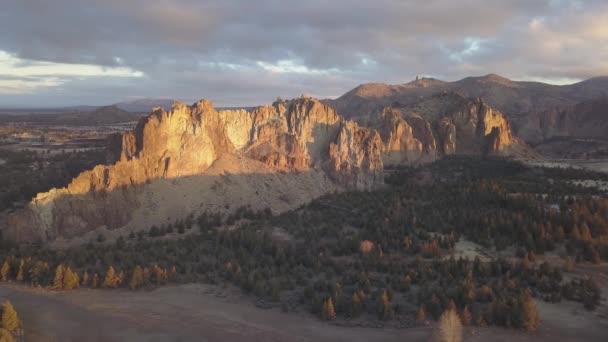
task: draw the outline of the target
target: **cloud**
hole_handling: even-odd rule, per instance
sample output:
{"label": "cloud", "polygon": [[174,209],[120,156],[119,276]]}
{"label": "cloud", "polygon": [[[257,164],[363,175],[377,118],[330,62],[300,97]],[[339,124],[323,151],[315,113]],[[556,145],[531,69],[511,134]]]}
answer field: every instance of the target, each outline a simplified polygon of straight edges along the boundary
{"label": "cloud", "polygon": [[[608,5],[605,1],[527,0],[502,1],[498,0],[427,0],[423,2],[411,0],[311,0],[307,1],[263,0],[131,0],[4,0],[0,17],[0,50],[26,64],[0,67],[0,105],[35,102],[42,104],[99,104],[119,101],[127,97],[150,96],[168,97],[190,100],[206,97],[221,105],[249,105],[269,102],[277,96],[290,97],[304,93],[323,97],[340,95],[360,83],[373,82],[404,83],[419,74],[450,80],[493,72],[516,79],[530,79],[554,81],[577,80],[608,73]],[[6,78],[33,68],[48,70],[43,76],[21,75],[31,77],[12,81]]]}

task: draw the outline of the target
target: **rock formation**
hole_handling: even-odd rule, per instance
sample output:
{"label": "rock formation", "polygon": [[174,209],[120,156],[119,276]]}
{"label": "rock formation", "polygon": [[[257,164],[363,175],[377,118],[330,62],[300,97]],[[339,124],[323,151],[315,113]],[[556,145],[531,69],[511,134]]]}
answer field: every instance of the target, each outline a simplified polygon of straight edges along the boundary
{"label": "rock formation", "polygon": [[503,115],[479,99],[472,101],[456,94],[442,94],[438,100],[433,98],[413,109],[406,106],[391,106],[369,117],[371,127],[364,127],[337,114],[331,107],[311,98],[277,102],[250,110],[229,110],[217,111],[209,101],[202,100],[190,106],[177,102],[169,112],[159,107],[140,120],[134,130],[108,138],[108,165],[99,165],[75,178],[67,187],[39,194],[26,208],[11,214],[2,222],[4,237],[18,241],[52,241],[59,238],[72,239],[100,229],[141,229],[203,211],[227,211],[242,205],[251,205],[256,209],[270,207],[275,211],[287,210],[330,191],[349,189],[367,190],[383,183],[383,165],[415,164],[432,161],[445,154],[511,154],[516,146],[525,146],[512,135],[509,123]]}
{"label": "rock formation", "polygon": [[488,105],[480,98],[470,100],[457,94],[448,92],[432,96],[411,106],[394,106],[384,108],[379,114],[366,116],[365,121],[380,132],[383,142],[383,161],[384,165],[413,164],[431,161],[443,155],[460,154],[485,155],[490,154],[524,156],[532,153],[523,142],[513,136],[509,122],[503,114]]}
{"label": "rock formation", "polygon": [[[516,135],[524,141],[538,143],[554,128],[546,129],[553,119],[547,118],[545,112],[549,111],[555,114],[564,111],[568,111],[576,104],[608,96],[608,77],[597,77],[573,84],[560,86],[536,82],[523,82],[513,81],[494,74],[477,77],[469,77],[453,82],[446,82],[430,78],[422,78],[405,84],[391,85],[376,83],[363,84],[334,100],[324,101],[349,119],[353,119],[362,124],[366,124],[371,117],[386,107],[412,106],[433,96],[447,91],[457,93],[468,98],[482,97],[487,104],[503,113],[509,120]],[[592,127],[592,122],[575,122],[587,127]],[[576,136],[586,136],[586,131],[580,130]],[[554,118],[559,124],[559,116]],[[589,134],[594,135],[595,131],[591,130]]]}
{"label": "rock formation", "polygon": [[[216,111],[208,100],[202,100],[189,107],[182,103],[175,103],[170,111],[158,108],[141,120],[133,131],[110,138],[108,161],[118,160],[112,165],[100,165],[76,177],[67,187],[40,194],[24,209],[8,216],[4,232],[7,237],[19,241],[49,241],[59,237],[72,238],[100,227],[115,229],[130,223],[146,201],[146,192],[161,180],[174,180],[174,185],[194,177],[221,177],[227,173],[248,174],[231,183],[248,179],[248,184],[258,182],[250,177],[255,173],[268,184],[281,181],[282,187],[294,187],[293,191],[311,192],[316,196],[336,188],[369,189],[382,182],[382,143],[377,132],[359,126],[353,122],[345,120],[332,109],[318,101],[308,98],[259,107],[249,112],[243,110]],[[271,176],[277,173],[294,174],[293,179],[319,183],[312,189],[297,189],[298,184]],[[311,199],[296,195],[290,206],[299,205],[301,201]],[[213,165],[219,163],[223,165],[221,170],[215,165],[216,174],[210,175]],[[257,196],[262,189],[256,188],[254,192]],[[328,185],[327,181],[333,182],[337,186]],[[151,204],[163,207],[163,203]]]}

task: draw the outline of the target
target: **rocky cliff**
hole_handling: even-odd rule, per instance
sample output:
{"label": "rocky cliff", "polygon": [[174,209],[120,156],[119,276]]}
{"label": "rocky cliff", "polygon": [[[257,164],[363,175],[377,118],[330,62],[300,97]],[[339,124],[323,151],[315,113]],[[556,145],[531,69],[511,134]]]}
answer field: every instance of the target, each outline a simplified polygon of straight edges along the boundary
{"label": "rocky cliff", "polygon": [[377,114],[365,116],[365,122],[379,131],[383,142],[383,164],[388,165],[420,163],[434,160],[442,155],[461,154],[484,155],[512,155],[522,157],[533,154],[522,141],[514,137],[508,120],[502,113],[486,104],[481,98],[471,100],[457,94],[449,92],[432,96],[409,106],[396,104],[385,108]]}
{"label": "rocky cliff", "polygon": [[[141,120],[133,131],[110,138],[108,160],[117,160],[113,165],[101,165],[76,177],[67,187],[40,194],[23,210],[10,214],[4,224],[4,236],[19,241],[47,241],[59,238],[72,238],[102,227],[111,230],[122,227],[139,218],[143,222],[150,222],[142,217],[155,217],[162,222],[202,210],[217,209],[216,203],[225,202],[224,206],[271,203],[277,196],[285,203],[276,205],[279,209],[288,209],[325,192],[341,188],[369,189],[382,182],[382,141],[376,131],[360,127],[356,123],[343,119],[334,110],[314,99],[302,98],[255,109],[250,112],[243,110],[216,111],[210,101],[202,100],[191,106],[176,102],[170,111],[158,108]],[[202,202],[198,199],[185,199],[189,189],[175,190],[187,184],[216,194]],[[177,204],[192,210],[177,210],[164,216],[155,212]],[[178,198],[175,203],[165,203],[165,194],[173,194]],[[164,184],[162,190],[151,192],[159,184]],[[193,207],[192,201],[200,204]]]}

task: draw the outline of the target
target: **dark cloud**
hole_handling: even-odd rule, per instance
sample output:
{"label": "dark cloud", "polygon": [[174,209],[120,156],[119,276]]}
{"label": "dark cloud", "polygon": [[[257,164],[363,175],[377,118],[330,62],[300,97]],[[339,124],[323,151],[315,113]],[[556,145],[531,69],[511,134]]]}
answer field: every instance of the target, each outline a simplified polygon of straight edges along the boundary
{"label": "dark cloud", "polygon": [[118,101],[130,97],[170,97],[189,100],[206,97],[221,105],[245,105],[269,102],[278,95],[288,97],[305,93],[321,97],[338,95],[361,83],[373,81],[395,83],[406,82],[418,74],[452,80],[475,74],[498,73],[511,78],[555,80],[585,78],[608,72],[608,6],[605,1],[527,0],[500,1],[462,0],[428,0],[424,1],[390,0],[320,0],[298,1],[272,0],[131,0],[4,0],[0,14],[0,50],[13,56],[13,68],[44,62],[105,66],[109,70],[119,67],[144,74],[138,78],[125,75],[83,75],[59,73],[43,76],[54,80],[45,82],[36,74],[16,75],[35,79],[29,85],[27,80],[20,81],[23,92],[18,92],[8,76],[17,77],[0,69],[0,105],[23,105],[98,104]]}

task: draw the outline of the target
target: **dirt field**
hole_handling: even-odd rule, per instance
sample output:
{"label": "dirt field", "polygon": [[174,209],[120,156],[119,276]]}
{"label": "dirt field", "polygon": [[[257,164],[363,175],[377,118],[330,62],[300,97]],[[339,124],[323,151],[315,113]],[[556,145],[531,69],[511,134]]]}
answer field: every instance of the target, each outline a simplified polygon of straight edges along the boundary
{"label": "dirt field", "polygon": [[[4,284],[0,288],[0,299],[10,298],[23,319],[27,341],[179,341],[393,341],[428,341],[431,331],[430,327],[409,329],[359,328],[342,327],[322,322],[307,314],[301,313],[282,313],[277,309],[266,310],[255,307],[249,298],[244,298],[234,291],[203,285],[168,286],[153,291],[103,290],[91,290],[85,289],[69,292],[56,292]],[[486,328],[467,332],[465,341],[605,341],[608,334],[608,319],[585,311],[580,304],[570,303],[555,304],[538,303],[543,325],[538,335],[531,335],[517,331],[494,328]]]}

